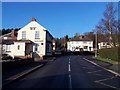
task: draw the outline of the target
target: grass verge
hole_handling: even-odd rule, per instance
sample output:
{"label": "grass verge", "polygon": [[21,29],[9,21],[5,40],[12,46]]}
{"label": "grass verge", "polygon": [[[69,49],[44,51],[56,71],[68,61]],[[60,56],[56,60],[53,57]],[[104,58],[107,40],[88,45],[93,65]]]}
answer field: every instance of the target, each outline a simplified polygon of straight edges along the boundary
{"label": "grass verge", "polygon": [[93,56],[92,58],[102,61],[107,62],[112,64],[116,64],[120,63],[120,62],[117,62],[117,61],[106,58],[103,58],[99,56],[95,57]]}

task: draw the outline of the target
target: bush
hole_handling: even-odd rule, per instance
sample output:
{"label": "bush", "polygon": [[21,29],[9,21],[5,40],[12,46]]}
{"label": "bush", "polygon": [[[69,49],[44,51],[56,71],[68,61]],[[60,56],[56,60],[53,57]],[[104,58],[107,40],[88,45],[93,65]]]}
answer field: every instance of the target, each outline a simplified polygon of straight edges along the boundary
{"label": "bush", "polygon": [[99,50],[99,53],[100,57],[105,58],[106,58],[117,61],[119,60],[120,61],[119,57],[120,57],[118,52],[118,50],[119,52],[118,47],[114,47],[116,48],[108,48]]}

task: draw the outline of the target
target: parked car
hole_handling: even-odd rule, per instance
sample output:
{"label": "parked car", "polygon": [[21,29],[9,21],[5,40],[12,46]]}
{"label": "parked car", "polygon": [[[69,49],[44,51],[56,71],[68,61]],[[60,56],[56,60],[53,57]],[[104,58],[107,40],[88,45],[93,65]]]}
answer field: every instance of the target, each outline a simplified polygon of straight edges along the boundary
{"label": "parked car", "polygon": [[12,60],[14,58],[8,54],[2,54],[2,58],[0,59],[5,60]]}

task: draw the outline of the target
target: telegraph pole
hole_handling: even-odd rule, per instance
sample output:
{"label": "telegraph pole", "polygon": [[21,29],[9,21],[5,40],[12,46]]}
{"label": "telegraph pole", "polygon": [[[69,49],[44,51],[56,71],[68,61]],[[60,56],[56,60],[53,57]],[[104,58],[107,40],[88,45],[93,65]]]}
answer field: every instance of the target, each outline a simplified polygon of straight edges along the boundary
{"label": "telegraph pole", "polygon": [[97,57],[97,30],[96,32],[95,41],[96,41],[95,50],[96,48],[95,53],[95,57]]}

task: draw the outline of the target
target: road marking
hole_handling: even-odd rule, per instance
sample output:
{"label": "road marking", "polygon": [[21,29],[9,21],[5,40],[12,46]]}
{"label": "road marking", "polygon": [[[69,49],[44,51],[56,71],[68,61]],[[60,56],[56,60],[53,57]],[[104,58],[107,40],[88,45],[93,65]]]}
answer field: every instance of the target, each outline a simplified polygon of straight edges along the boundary
{"label": "road marking", "polygon": [[70,72],[71,71],[70,64],[68,66],[68,71]]}
{"label": "road marking", "polygon": [[70,63],[70,59],[69,57],[68,69],[69,73],[71,70]]}
{"label": "road marking", "polygon": [[97,64],[96,63],[85,58],[82,58],[85,60],[99,67],[103,69],[116,75],[116,76],[120,76],[120,74],[116,72],[109,69],[103,67]]}
{"label": "road marking", "polygon": [[95,82],[105,86],[116,89],[118,90],[119,88],[112,86],[101,82],[97,82],[97,81]]}
{"label": "road marking", "polygon": [[72,90],[72,84],[71,73],[70,75],[71,69],[70,62],[71,58],[69,58],[68,68],[69,76],[69,89]]}
{"label": "road marking", "polygon": [[70,62],[70,57],[69,60]]}
{"label": "road marking", "polygon": [[70,65],[70,60],[69,63]]}
{"label": "road marking", "polygon": [[113,76],[113,77],[100,80],[96,80],[95,83],[97,83],[108,87],[113,88],[118,90],[118,88],[114,86],[109,85],[102,82],[103,81],[109,80],[115,78],[115,76]]}
{"label": "road marking", "polygon": [[72,81],[70,73],[69,76],[69,89],[72,90]]}
{"label": "road marking", "polygon": [[116,89],[118,89],[118,88],[104,83],[102,81],[110,80],[111,79],[115,78],[116,75],[117,76],[120,76],[120,74],[109,69],[103,67],[94,62],[89,60],[85,58],[82,58],[85,60],[101,68],[109,72],[114,74],[115,75],[115,76],[114,76],[113,77],[100,80],[96,80],[95,82],[100,84],[103,85]]}
{"label": "road marking", "polygon": [[89,73],[94,73],[104,71],[102,70],[95,70],[97,71],[86,72]]}
{"label": "road marking", "polygon": [[99,82],[109,80],[115,78],[115,76],[112,77],[99,80],[96,80],[96,82]]}

